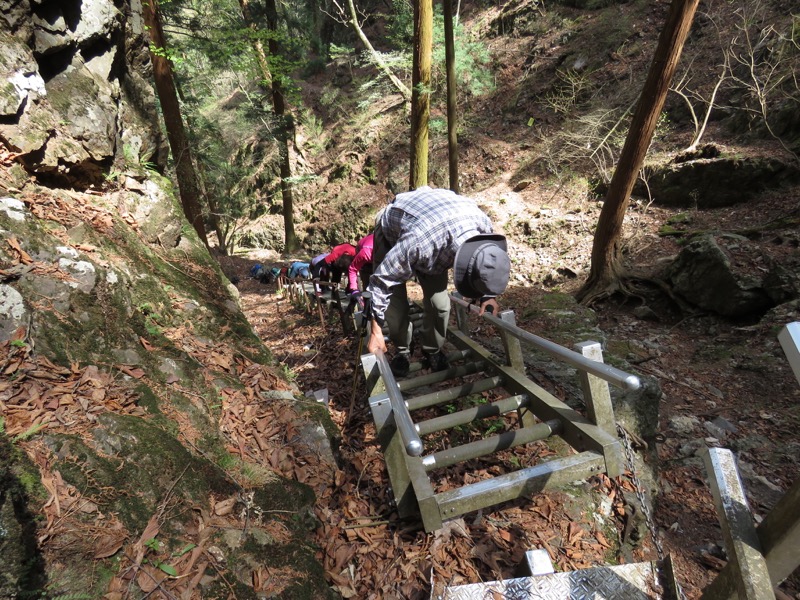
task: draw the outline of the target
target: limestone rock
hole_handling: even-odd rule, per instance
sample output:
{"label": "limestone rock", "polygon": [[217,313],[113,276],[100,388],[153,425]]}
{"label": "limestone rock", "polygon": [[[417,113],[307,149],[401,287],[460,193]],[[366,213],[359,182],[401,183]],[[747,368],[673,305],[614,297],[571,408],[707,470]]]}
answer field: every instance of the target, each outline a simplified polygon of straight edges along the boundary
{"label": "limestone rock", "polygon": [[647,187],[640,181],[634,189],[634,194],[645,197],[652,196],[657,204],[680,207],[716,208],[745,202],[765,190],[784,184],[800,181],[800,170],[794,165],[773,157],[758,159],[743,159],[731,157],[715,157],[670,164],[660,167],[648,177]]}
{"label": "limestone rock", "polygon": [[689,243],[678,255],[668,270],[668,276],[678,294],[697,307],[729,317],[739,317],[750,314],[763,313],[774,304],[763,288],[762,282],[763,272],[753,265],[763,261],[757,248],[745,238],[738,236],[720,236],[704,235]]}

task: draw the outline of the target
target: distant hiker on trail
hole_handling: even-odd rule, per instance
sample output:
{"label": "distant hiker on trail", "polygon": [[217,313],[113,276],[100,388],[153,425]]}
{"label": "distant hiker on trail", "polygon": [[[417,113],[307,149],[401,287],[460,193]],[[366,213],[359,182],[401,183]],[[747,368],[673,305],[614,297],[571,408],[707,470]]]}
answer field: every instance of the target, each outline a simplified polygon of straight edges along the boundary
{"label": "distant hiker on trail", "polygon": [[354,309],[355,305],[363,306],[358,278],[360,278],[363,287],[367,286],[373,271],[373,246],[374,234],[371,233],[361,239],[356,246],[356,254],[348,269],[348,277],[347,292],[350,297],[350,304],[347,311]]}
{"label": "distant hiker on trail", "polygon": [[449,190],[435,189],[425,186],[409,192],[398,194],[377,221],[374,236],[374,271],[367,289],[372,295],[373,321],[368,351],[387,350],[381,329],[385,321],[389,328],[389,336],[398,351],[390,363],[395,376],[403,377],[408,374],[412,331],[409,316],[406,282],[416,277],[423,290],[423,350],[433,371],[447,369],[447,359],[442,350],[445,340],[450,308],[448,293],[448,270],[453,266],[456,289],[466,298],[480,300],[480,313],[499,310],[495,297],[505,291],[509,277],[510,266],[505,237],[494,234],[491,222],[472,199],[458,195]]}
{"label": "distant hiker on trail", "polygon": [[296,262],[291,263],[287,276],[291,279],[295,278],[300,277],[307,279],[310,277],[309,263],[305,262],[296,261]]}
{"label": "distant hiker on trail", "polygon": [[329,275],[329,270],[327,265],[323,260],[330,254],[326,252],[316,256],[311,260],[310,269],[312,279],[318,279],[322,281],[328,281]]}
{"label": "distant hiker on trail", "polygon": [[372,261],[373,257],[374,234],[370,233],[359,241],[356,247],[356,253],[348,269],[348,289],[351,294],[355,294],[361,287],[357,282],[360,277],[363,286],[367,285],[374,269]]}
{"label": "distant hiker on trail", "polygon": [[335,283],[340,283],[342,275],[349,267],[356,254],[356,247],[348,243],[344,243],[333,247],[328,255],[323,261],[330,269],[331,281]]}

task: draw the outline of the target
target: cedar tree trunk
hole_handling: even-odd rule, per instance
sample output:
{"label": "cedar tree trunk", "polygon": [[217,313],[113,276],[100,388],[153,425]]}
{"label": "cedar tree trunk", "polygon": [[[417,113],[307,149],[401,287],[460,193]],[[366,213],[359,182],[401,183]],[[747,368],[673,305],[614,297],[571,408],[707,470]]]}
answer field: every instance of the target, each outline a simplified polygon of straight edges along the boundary
{"label": "cedar tree trunk", "polygon": [[[283,209],[285,236],[285,252],[295,252],[299,247],[299,241],[294,230],[293,209],[293,194],[291,180],[292,173],[289,146],[289,141],[293,136],[293,118],[291,112],[286,109],[284,94],[284,87],[280,76],[272,75],[272,92],[273,108],[278,125],[276,133],[278,138],[281,162],[280,167],[280,181],[283,203]],[[278,33],[278,14],[275,0],[266,0],[266,11],[269,30],[274,34]],[[275,57],[279,57],[279,47],[276,35],[272,35],[269,40],[268,45],[270,54]]]}
{"label": "cedar tree trunk", "polygon": [[[208,246],[207,236],[203,219],[197,177],[183,121],[171,63],[162,52],[151,52],[155,84],[163,114],[169,142],[175,163],[177,180],[182,207],[186,218],[193,227],[204,244]],[[142,4],[144,21],[149,30],[153,49],[162,50],[166,47],[158,6],[158,0],[147,0]]]}
{"label": "cedar tree trunk", "polygon": [[411,128],[410,187],[412,190],[428,184],[428,144],[430,105],[433,13],[432,0],[416,0],[414,4],[414,49],[412,73]]}
{"label": "cedar tree trunk", "polygon": [[445,48],[447,83],[447,109],[449,177],[450,189],[459,194],[458,157],[457,134],[457,94],[454,41],[452,6],[452,0],[443,0],[443,9],[445,40]]}
{"label": "cedar tree trunk", "polygon": [[669,12],[665,26],[661,33],[652,63],[615,171],[610,183],[594,236],[589,277],[575,296],[582,304],[590,304],[621,289],[623,272],[620,243],[624,216],[630,200],[630,195],[650,144],[685,41],[690,29],[699,0],[673,0]]}

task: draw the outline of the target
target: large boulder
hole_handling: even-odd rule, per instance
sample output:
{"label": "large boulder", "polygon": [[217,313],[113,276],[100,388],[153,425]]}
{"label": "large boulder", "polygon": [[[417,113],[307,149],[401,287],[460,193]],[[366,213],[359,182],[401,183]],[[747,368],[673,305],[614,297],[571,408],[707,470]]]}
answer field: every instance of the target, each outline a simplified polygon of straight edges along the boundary
{"label": "large boulder", "polygon": [[150,65],[145,32],[140,15],[127,6],[119,7],[109,0],[71,0],[62,2],[0,2],[0,17],[13,26],[0,32],[0,135],[28,171],[64,185],[83,188],[102,183],[112,168],[119,171],[139,168],[144,163],[165,164],[164,139],[158,126],[154,92],[148,81]]}
{"label": "large boulder", "polygon": [[117,30],[121,13],[109,0],[62,0],[58,2],[42,2],[36,7],[33,15],[34,33],[34,49],[37,54],[44,55],[54,54],[63,50],[75,47],[85,48],[98,42],[106,43],[113,32]]}
{"label": "large boulder", "polygon": [[767,257],[763,256],[757,246],[742,236],[728,235],[703,235],[690,242],[678,255],[668,269],[667,275],[676,293],[695,306],[731,318],[762,314],[776,304],[764,289],[764,270],[769,263]]}
{"label": "large boulder", "polygon": [[764,288],[768,296],[772,299],[775,304],[783,304],[800,298],[800,256],[788,256],[783,258],[781,262],[771,261],[770,268],[763,280]]}
{"label": "large boulder", "polygon": [[647,180],[647,187],[640,180],[632,192],[639,196],[650,196],[660,205],[679,207],[716,208],[742,203],[756,197],[765,190],[800,181],[800,171],[797,166],[774,157],[748,158],[718,156],[668,164],[654,168]]}

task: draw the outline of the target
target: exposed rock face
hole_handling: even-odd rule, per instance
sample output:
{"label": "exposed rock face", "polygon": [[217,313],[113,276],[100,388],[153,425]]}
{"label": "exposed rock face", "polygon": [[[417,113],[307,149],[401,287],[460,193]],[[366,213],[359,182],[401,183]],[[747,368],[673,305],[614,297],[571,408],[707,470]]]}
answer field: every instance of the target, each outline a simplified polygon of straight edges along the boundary
{"label": "exposed rock face", "polygon": [[689,243],[679,254],[668,270],[668,276],[678,294],[697,307],[728,317],[760,316],[773,306],[796,299],[800,293],[800,287],[797,274],[763,256],[756,246],[743,237],[729,234],[716,236],[707,235],[701,236]]}
{"label": "exposed rock face", "polygon": [[[244,317],[226,278],[186,221],[169,180],[142,168],[142,162],[165,163],[165,148],[156,119],[155,95],[149,81],[149,52],[138,0],[0,0],[0,257],[0,539],[0,597],[147,597],[157,582],[168,596],[300,597],[325,598],[331,593],[307,537],[313,518],[314,491],[290,474],[296,457],[307,465],[329,454],[315,481],[323,489],[334,464],[329,447],[318,439],[319,422],[327,413],[310,418],[293,406],[299,391],[275,374],[270,356]],[[255,411],[262,425],[284,418],[282,431],[298,430],[311,457],[292,455],[282,439],[280,449],[261,438],[253,446],[261,456],[244,456],[248,443],[231,441],[242,414]],[[277,588],[271,573],[290,573]],[[256,432],[250,417],[241,439]],[[270,464],[273,456],[284,464],[281,470]]]}
{"label": "exposed rock face", "polygon": [[165,157],[164,142],[157,125],[153,91],[147,80],[148,61],[142,59],[142,48],[147,49],[141,16],[127,6],[118,7],[111,0],[43,0],[32,4],[25,0],[2,7],[2,18],[9,26],[0,32],[0,44],[4,50],[0,60],[0,136],[29,171],[78,188],[100,183],[115,162],[129,161],[163,164]]}
{"label": "exposed rock face", "polygon": [[634,189],[634,194],[646,197],[649,193],[656,203],[667,206],[707,208],[723,207],[745,202],[767,189],[772,189],[784,184],[793,184],[800,180],[800,172],[794,165],[775,158],[751,159],[742,159],[726,157],[714,157],[688,161],[663,166],[648,177],[647,188],[639,181]]}

